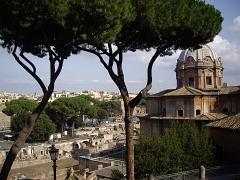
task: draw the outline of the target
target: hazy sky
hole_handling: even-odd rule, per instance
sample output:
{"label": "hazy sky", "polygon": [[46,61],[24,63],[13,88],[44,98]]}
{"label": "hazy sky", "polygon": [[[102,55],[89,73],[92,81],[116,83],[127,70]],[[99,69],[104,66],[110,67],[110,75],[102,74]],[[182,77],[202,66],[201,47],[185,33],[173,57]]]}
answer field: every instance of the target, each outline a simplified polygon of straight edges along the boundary
{"label": "hazy sky", "polygon": [[[222,59],[224,67],[224,82],[226,82],[230,85],[240,85],[240,4],[240,0],[207,0],[208,3],[212,4],[221,11],[224,18],[224,20],[220,34],[216,36],[214,42],[210,43],[217,53]],[[81,55],[73,56],[68,59],[64,62],[63,70],[56,83],[55,89],[59,91],[64,90],[76,91],[87,90],[119,91],[114,83],[113,83],[108,74],[96,57],[87,53],[82,53]],[[40,92],[41,90],[37,84],[15,61],[11,54],[8,54],[6,50],[0,47],[0,92]],[[151,52],[136,51],[138,52],[124,53],[124,69],[126,81],[130,92],[138,92],[145,85],[146,79],[146,70],[147,64],[152,54]],[[153,70],[153,87],[151,92],[158,92],[167,88],[176,88],[175,72],[174,71],[177,59],[181,51],[178,51],[170,57],[159,58],[155,64]],[[38,73],[45,82],[48,82],[49,76],[49,68],[47,60],[35,58],[33,57],[35,63],[38,68]]]}

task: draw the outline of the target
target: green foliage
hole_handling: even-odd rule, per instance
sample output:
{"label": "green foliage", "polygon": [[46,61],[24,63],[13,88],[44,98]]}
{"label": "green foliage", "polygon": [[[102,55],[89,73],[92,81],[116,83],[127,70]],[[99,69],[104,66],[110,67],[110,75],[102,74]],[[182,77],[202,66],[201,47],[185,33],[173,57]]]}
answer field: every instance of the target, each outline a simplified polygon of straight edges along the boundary
{"label": "green foliage", "polygon": [[[31,114],[31,113],[37,106],[37,102],[33,100],[31,100],[24,98],[18,98],[20,99],[9,101],[11,102],[6,103],[6,108],[2,111],[5,113],[10,116],[11,116],[11,130],[15,132],[17,134],[21,131],[25,124],[25,123]],[[44,141],[48,140],[50,134],[54,133],[55,131],[55,125],[49,118],[46,114],[42,114],[36,123],[30,136],[29,140],[36,141]]]}
{"label": "green foliage", "polygon": [[77,175],[73,174],[73,176],[69,178],[72,180],[78,180],[79,179]]}
{"label": "green foliage", "polygon": [[30,136],[30,137],[33,142],[38,141],[44,141],[48,140],[50,135],[54,133],[55,133],[56,127],[55,125],[49,118],[46,114],[42,114],[36,123],[32,132]]}
{"label": "green foliage", "polygon": [[[203,164],[205,165],[206,163],[206,159],[209,164],[213,163],[213,157],[214,159],[213,152],[213,147],[210,145],[209,147],[209,142],[208,140],[209,138],[207,129],[203,129],[200,131],[195,127],[191,124],[183,123],[185,124],[179,125],[173,125],[177,127],[174,128],[179,128],[178,132],[180,139],[184,152],[188,152],[188,154],[185,154],[183,158],[184,160],[183,162],[184,168],[189,169],[194,167],[196,168]],[[189,142],[188,144],[189,140],[191,140],[190,143]]]}
{"label": "green foliage", "polygon": [[138,105],[142,106],[146,106],[146,98],[144,98],[146,97],[142,98]]}
{"label": "green foliage", "polygon": [[101,101],[98,105],[98,107],[106,111],[108,116],[114,116],[112,115],[116,116],[120,114],[121,114],[122,110],[121,109],[121,102],[118,100],[112,100],[110,101]]}
{"label": "green foliage", "polygon": [[106,110],[98,108],[97,113],[97,119],[101,120],[107,118],[108,116],[108,112]]}
{"label": "green foliage", "polygon": [[71,31],[66,27],[66,17],[68,13],[69,6],[68,1],[62,0],[55,0],[51,1],[43,0],[28,1],[18,0],[11,0],[7,1],[1,1],[0,14],[0,38],[3,40],[1,44],[5,49],[6,46],[10,52],[15,44],[23,50],[23,51],[40,57],[45,56],[48,51],[48,46],[54,46],[57,54],[64,59],[69,56],[71,52],[72,44],[71,45],[73,35]]}
{"label": "green foliage", "polygon": [[15,115],[20,113],[23,112],[32,112],[37,106],[37,102],[33,100],[31,100],[24,98],[20,98],[16,100],[13,100],[9,102],[6,103],[6,106],[3,110],[3,112],[9,116]]}
{"label": "green foliage", "polygon": [[212,6],[207,4],[203,1],[195,0],[131,0],[123,0],[109,1],[105,0],[88,2],[79,0],[70,0],[68,6],[69,7],[68,11],[66,25],[76,37],[76,45],[90,48],[94,53],[108,49],[108,44],[117,45],[119,50],[127,51],[129,50],[134,51],[138,49],[150,50],[152,48],[160,48],[162,56],[171,54],[175,50],[179,48],[197,47],[200,44],[204,44],[210,42],[221,29],[221,23],[223,19],[219,11]]}
{"label": "green foliage", "polygon": [[48,115],[56,125],[59,132],[63,130],[64,123],[68,121],[68,120],[72,120],[74,117],[78,116],[80,109],[78,109],[78,105],[76,101],[75,102],[73,98],[69,98],[63,97],[64,98],[60,98],[49,104],[46,109],[46,112]]}
{"label": "green foliage", "polygon": [[120,106],[120,102],[118,101],[100,101],[89,96],[84,95],[80,95],[80,96],[68,98],[67,97],[61,98],[60,98],[49,104],[47,108],[46,107],[46,112],[52,120],[57,125],[57,129],[59,130],[63,128],[64,123],[66,123],[70,126],[74,125],[75,129],[83,126],[83,114],[87,117],[92,118],[103,119],[111,115],[119,114],[119,112],[121,112]]}
{"label": "green foliage", "polygon": [[78,129],[79,128],[84,126],[83,118],[78,116],[76,116],[75,118],[74,116],[74,120],[73,118],[70,122],[69,120],[70,123],[68,124],[72,124],[74,121],[74,128]]}
{"label": "green foliage", "polygon": [[151,48],[159,48],[161,51],[161,56],[168,55],[178,48],[183,49],[191,47],[198,47],[198,45],[205,44],[213,40],[214,36],[221,30],[221,23],[223,19],[220,12],[211,5],[206,4],[204,1],[194,0],[177,0],[179,1],[171,0],[136,0],[132,1],[136,11],[137,16],[134,20],[124,26],[117,41],[121,42],[122,48],[126,50],[130,50],[143,49],[148,50]]}
{"label": "green foliage", "polygon": [[102,42],[114,42],[118,34],[121,30],[123,25],[124,24],[132,20],[135,16],[132,5],[130,0],[117,0],[113,1],[105,0],[90,1],[76,0],[70,0],[70,8],[68,16],[68,26],[74,29],[78,40],[77,44],[85,42],[89,45],[95,45],[98,47],[102,46]]}
{"label": "green foliage", "polygon": [[11,117],[11,130],[16,133],[20,132],[23,127],[24,127],[26,120],[30,115],[30,113],[28,112],[20,112],[22,113],[18,113],[18,114]]}
{"label": "green foliage", "polygon": [[[29,137],[28,141],[35,142],[42,141],[46,141],[48,140],[50,135],[54,133],[55,133],[56,128],[55,125],[49,118],[46,114],[42,114],[39,118],[34,127],[32,132]],[[30,113],[28,112],[20,112],[19,114],[12,116],[11,123],[11,130],[15,132],[17,134],[21,131],[30,115]]]}
{"label": "green foliage", "polygon": [[213,146],[210,142],[208,133],[206,129],[199,130],[194,124],[190,123],[185,123],[181,124],[175,123],[172,127],[166,134],[160,137],[147,138],[141,137],[140,139],[140,143],[136,146],[135,151],[136,177],[141,178],[147,174],[160,175],[177,172],[185,170],[195,169],[200,167],[200,165],[209,166],[214,164],[214,152]]}

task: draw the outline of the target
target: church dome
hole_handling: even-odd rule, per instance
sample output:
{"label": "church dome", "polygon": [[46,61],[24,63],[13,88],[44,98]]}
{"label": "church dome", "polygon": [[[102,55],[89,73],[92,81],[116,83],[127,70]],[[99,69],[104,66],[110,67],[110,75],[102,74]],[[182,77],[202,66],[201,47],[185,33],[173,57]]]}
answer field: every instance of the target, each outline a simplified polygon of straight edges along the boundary
{"label": "church dome", "polygon": [[211,47],[207,45],[203,45],[201,48],[194,50],[191,49],[183,50],[177,60],[176,70],[175,68],[177,83],[177,88],[189,86],[199,89],[204,90],[209,90],[218,89],[220,88],[222,84],[223,72],[223,68],[222,64],[221,59],[217,54]]}
{"label": "church dome", "polygon": [[185,67],[192,66],[196,67],[201,66],[222,66],[221,59],[217,54],[211,47],[207,45],[204,45],[200,48],[195,50],[189,49],[183,50],[179,56],[177,66],[180,65]]}
{"label": "church dome", "polygon": [[182,51],[179,57],[179,61],[185,62],[187,59],[187,58],[191,56],[195,61],[202,60],[206,57],[210,57],[213,60],[215,60],[219,58],[215,51],[209,46],[208,45],[204,45],[199,49],[195,50],[187,49]]}

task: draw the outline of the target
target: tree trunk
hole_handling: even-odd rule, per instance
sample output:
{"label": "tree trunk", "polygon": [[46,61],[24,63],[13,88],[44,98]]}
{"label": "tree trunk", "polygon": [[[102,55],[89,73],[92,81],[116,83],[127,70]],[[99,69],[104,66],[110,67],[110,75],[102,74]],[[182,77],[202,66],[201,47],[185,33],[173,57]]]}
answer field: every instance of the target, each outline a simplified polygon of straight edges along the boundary
{"label": "tree trunk", "polygon": [[35,123],[44,109],[52,93],[51,92],[47,92],[40,103],[28,119],[24,127],[19,134],[17,138],[13,144],[4,162],[0,175],[0,179],[2,180],[6,180],[11,169],[13,163],[18,153],[24,145],[28,137],[32,131]]}
{"label": "tree trunk", "polygon": [[132,117],[132,113],[131,111],[129,112],[125,111],[125,124],[126,140],[126,144],[127,158],[126,162],[127,178],[129,180],[134,180],[134,149],[133,134],[134,126]]}

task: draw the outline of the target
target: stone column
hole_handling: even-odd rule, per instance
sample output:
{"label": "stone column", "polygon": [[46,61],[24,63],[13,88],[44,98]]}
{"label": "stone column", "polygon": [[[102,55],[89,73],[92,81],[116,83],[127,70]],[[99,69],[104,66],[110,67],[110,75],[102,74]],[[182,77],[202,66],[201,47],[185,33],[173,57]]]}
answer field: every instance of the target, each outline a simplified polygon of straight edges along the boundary
{"label": "stone column", "polygon": [[199,171],[199,179],[204,180],[205,180],[205,168],[202,164],[202,166],[200,166]]}

